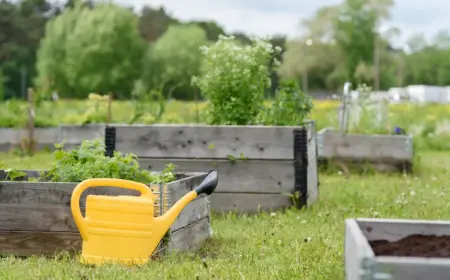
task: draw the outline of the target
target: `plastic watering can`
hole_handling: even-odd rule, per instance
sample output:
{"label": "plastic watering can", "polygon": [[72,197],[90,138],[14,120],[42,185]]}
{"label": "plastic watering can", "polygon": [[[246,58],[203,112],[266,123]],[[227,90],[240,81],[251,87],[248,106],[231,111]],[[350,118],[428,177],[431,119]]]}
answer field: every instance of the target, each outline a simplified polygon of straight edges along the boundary
{"label": "plastic watering can", "polygon": [[[147,263],[160,241],[181,212],[189,203],[202,193],[209,195],[213,193],[218,183],[218,176],[217,171],[211,170],[201,184],[181,198],[162,216],[154,217],[154,203],[156,197],[147,185],[129,180],[106,178],[87,179],[76,186],[71,197],[71,208],[74,219],[83,241],[80,263],[90,264],[119,263],[129,265]],[[86,214],[83,218],[79,204],[81,193],[91,187],[104,187],[106,186],[130,189],[139,191],[141,196],[122,196],[88,195],[86,201]]]}

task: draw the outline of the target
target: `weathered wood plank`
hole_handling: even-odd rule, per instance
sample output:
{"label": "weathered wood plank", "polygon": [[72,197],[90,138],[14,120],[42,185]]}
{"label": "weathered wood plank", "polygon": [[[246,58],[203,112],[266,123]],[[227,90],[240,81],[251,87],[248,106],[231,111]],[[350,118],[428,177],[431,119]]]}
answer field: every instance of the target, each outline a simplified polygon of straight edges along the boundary
{"label": "weathered wood plank", "polygon": [[62,232],[46,232],[24,231],[20,231],[16,232],[12,231],[0,231],[0,254],[10,254],[18,256],[23,256],[40,255],[52,257],[57,253],[63,252],[76,253],[80,251],[82,242],[81,237],[78,233]]}
{"label": "weathered wood plank", "polygon": [[210,213],[210,209],[209,198],[206,196],[201,196],[196,199],[186,206],[180,214],[177,219],[170,228],[171,231],[176,231],[181,228],[185,227],[202,219],[209,217]]}
{"label": "weathered wood plank", "polygon": [[[0,128],[0,151],[8,151],[12,148],[16,147],[20,147],[22,139],[27,137],[27,130],[23,129],[5,128]],[[34,136],[36,143],[36,149],[40,150],[46,148],[53,148],[58,139],[59,132],[59,128],[55,127],[50,128],[36,128],[34,131]]]}
{"label": "weathered wood plank", "polygon": [[[37,205],[43,205],[48,204],[53,205],[70,206],[71,197],[73,190],[77,184],[75,183],[64,183],[42,182],[14,182],[0,181],[0,203],[28,205],[34,204]],[[120,188],[110,187],[97,187],[93,188],[90,188],[83,192],[80,201],[80,206],[84,208],[87,195],[139,195],[139,192]]]}
{"label": "weathered wood plank", "polygon": [[274,211],[293,206],[292,200],[289,196],[280,194],[262,194],[254,193],[250,194],[240,193],[216,193],[216,192],[211,195],[211,211],[224,212],[251,213]]}
{"label": "weathered wood plank", "polygon": [[410,235],[418,234],[429,235],[450,235],[450,222],[439,220],[419,220],[397,219],[386,219],[364,218],[357,218],[355,220],[366,239],[370,241],[375,240],[387,240],[391,242],[397,241]]}
{"label": "weathered wood plank", "polygon": [[123,152],[131,152],[141,157],[164,158],[203,158],[226,159],[231,155],[239,158],[241,153],[250,159],[293,159],[293,130],[300,127],[280,126],[229,126],[191,125],[165,125],[114,125],[116,129],[116,150]]}
{"label": "weathered wood plank", "polygon": [[[38,205],[8,204],[0,203],[0,230],[13,231],[34,231],[69,232],[79,232],[73,219],[72,213],[69,206]],[[209,216],[209,197],[201,196],[189,204],[180,214],[175,222],[171,227],[171,231],[175,231],[199,220]]]}
{"label": "weathered wood plank", "polygon": [[338,132],[328,130],[324,130],[319,133],[320,148],[319,157],[324,158],[358,159],[366,159],[372,161],[411,161],[413,157],[412,150],[412,140],[411,136],[395,135],[373,135],[347,134],[343,135]]}
{"label": "weathered wood plank", "polygon": [[318,187],[319,183],[318,177],[317,146],[317,139],[316,134],[315,125],[310,125],[308,132],[308,156],[307,179],[307,204],[310,205],[317,201],[319,196],[319,191]]}
{"label": "weathered wood plank", "polygon": [[86,125],[79,126],[67,125],[63,125],[59,127],[60,131],[58,138],[58,143],[64,142],[65,149],[72,149],[81,144],[83,140],[92,140],[99,139],[103,142],[104,141],[105,129],[106,126],[103,124],[90,124]]}
{"label": "weathered wood plank", "polygon": [[205,245],[206,241],[211,237],[210,222],[209,216],[205,218],[200,220],[185,227],[171,233],[171,237],[169,242],[168,247],[169,252],[184,251],[194,251],[199,249]]}
{"label": "weathered wood plank", "polygon": [[249,193],[253,192],[258,193],[289,193],[293,191],[295,178],[293,161],[274,161],[238,160],[233,162],[229,160],[185,159],[158,159],[140,158],[139,163],[144,168],[148,168],[155,171],[161,171],[164,167],[164,165],[170,162],[176,165],[177,172],[185,172],[198,171],[207,172],[212,169],[217,170],[219,175],[219,183],[215,192],[242,192]]}
{"label": "weathered wood plank", "polygon": [[[346,219],[346,225],[345,248],[345,261],[346,279],[351,280],[357,280],[370,278],[387,279],[412,280],[433,279],[447,279],[450,271],[450,260],[431,258],[391,256],[375,256],[373,251],[367,240],[376,240],[385,239],[392,242],[413,234],[432,235],[448,235],[450,232],[450,223],[446,221],[424,220],[386,219],[358,218],[356,219]],[[362,275],[361,271],[365,271],[366,275]]]}
{"label": "weathered wood plank", "polygon": [[70,207],[64,206],[36,205],[12,204],[8,204],[0,203],[0,230],[11,231],[37,231],[70,232],[79,232],[74,222]]}
{"label": "weathered wood plank", "polygon": [[169,200],[171,205],[172,205],[189,192],[193,190],[197,186],[201,183],[206,176],[206,173],[197,173],[197,175],[185,178],[172,182],[168,184],[167,185],[169,193]]}

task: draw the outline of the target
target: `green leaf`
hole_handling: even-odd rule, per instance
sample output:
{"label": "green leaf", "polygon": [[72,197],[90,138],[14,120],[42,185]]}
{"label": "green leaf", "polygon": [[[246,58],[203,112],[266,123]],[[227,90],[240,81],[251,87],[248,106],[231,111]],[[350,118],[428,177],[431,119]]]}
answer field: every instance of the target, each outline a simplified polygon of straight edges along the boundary
{"label": "green leaf", "polygon": [[27,175],[27,173],[22,171],[11,168],[7,168],[9,169],[5,169],[5,171],[7,174],[7,178],[12,181],[16,179],[16,178],[23,177]]}

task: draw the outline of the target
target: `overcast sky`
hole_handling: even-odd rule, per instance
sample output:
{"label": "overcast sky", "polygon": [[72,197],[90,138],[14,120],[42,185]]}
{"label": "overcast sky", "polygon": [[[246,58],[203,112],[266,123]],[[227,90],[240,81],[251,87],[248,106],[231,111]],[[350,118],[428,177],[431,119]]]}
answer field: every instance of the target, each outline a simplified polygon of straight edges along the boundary
{"label": "overcast sky", "polygon": [[[144,4],[156,7],[163,5],[168,13],[182,20],[202,19],[215,20],[224,27],[226,31],[243,31],[249,34],[262,35],[285,34],[291,37],[298,34],[298,23],[302,18],[309,17],[320,7],[324,5],[330,5],[342,2],[342,0],[317,0],[313,1],[301,0],[114,0],[139,9]],[[393,21],[388,25],[394,25],[402,30],[402,40],[414,32],[423,32],[429,39],[440,29],[445,28],[450,29],[450,0],[395,0],[395,5],[391,12]]]}

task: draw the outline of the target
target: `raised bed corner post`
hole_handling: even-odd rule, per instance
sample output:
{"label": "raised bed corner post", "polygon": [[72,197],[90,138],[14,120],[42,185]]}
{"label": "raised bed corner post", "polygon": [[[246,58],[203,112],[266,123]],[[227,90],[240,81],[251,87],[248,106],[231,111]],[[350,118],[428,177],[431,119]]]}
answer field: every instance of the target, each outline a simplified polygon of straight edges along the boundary
{"label": "raised bed corner post", "polygon": [[299,195],[296,201],[296,205],[298,209],[305,207],[307,203],[307,182],[308,158],[307,145],[308,143],[307,130],[306,126],[293,131],[294,137],[294,161],[295,177],[294,196],[296,193]]}
{"label": "raised bed corner post", "polygon": [[105,141],[104,139],[105,144],[105,156],[112,157],[114,153],[115,149],[116,139],[116,127],[105,126]]}

